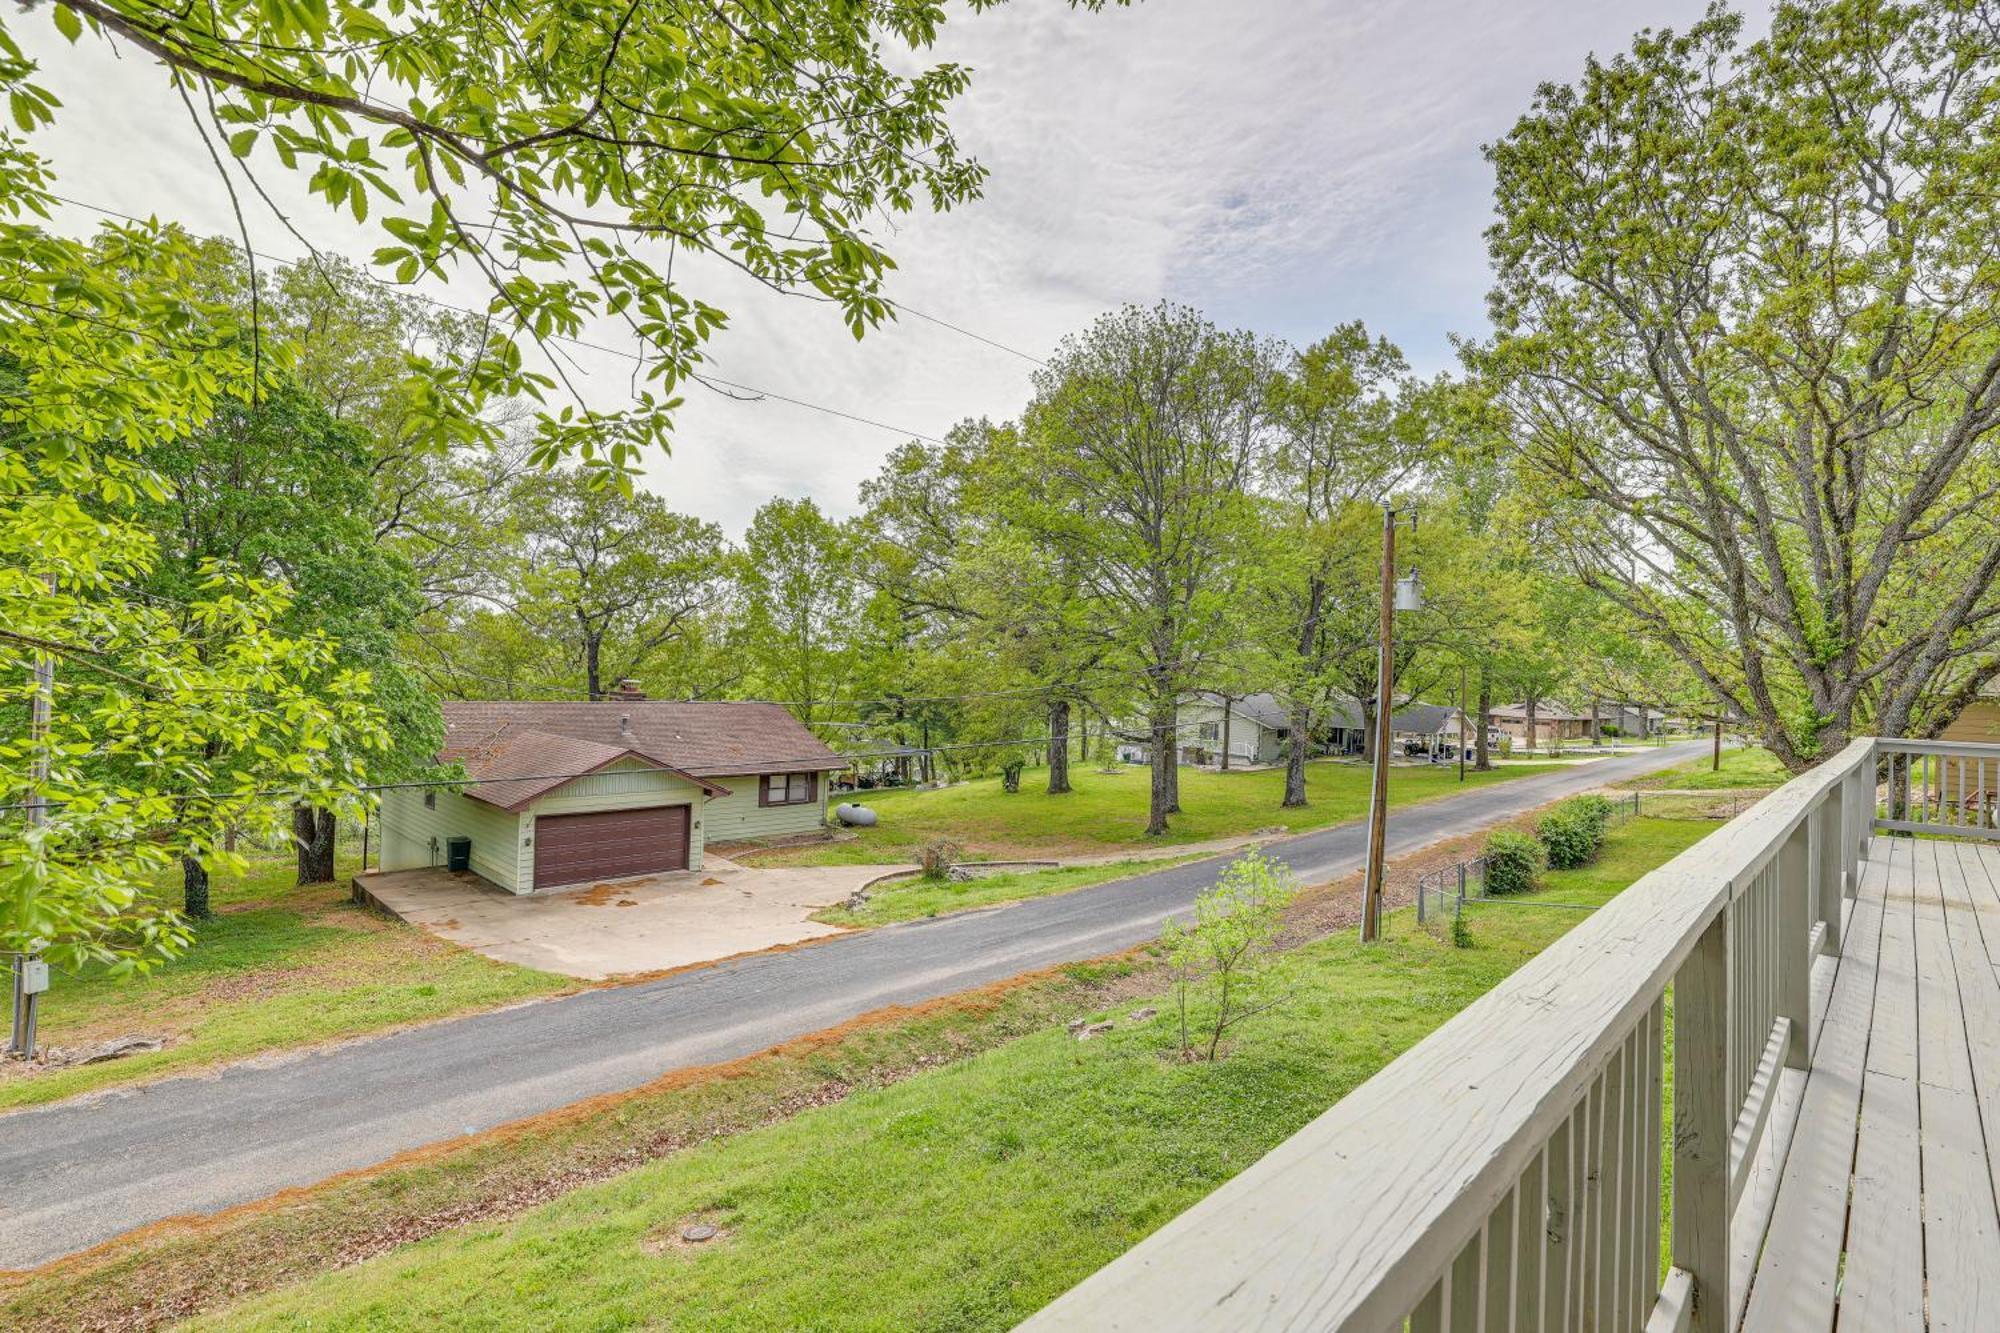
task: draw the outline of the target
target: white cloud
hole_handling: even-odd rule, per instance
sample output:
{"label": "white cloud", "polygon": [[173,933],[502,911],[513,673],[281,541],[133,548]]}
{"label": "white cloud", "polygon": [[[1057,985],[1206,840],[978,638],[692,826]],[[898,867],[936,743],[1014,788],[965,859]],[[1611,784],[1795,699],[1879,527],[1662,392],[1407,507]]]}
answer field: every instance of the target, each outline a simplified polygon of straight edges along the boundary
{"label": "white cloud", "polygon": [[[963,142],[993,173],[984,199],[950,215],[899,218],[888,235],[898,264],[891,296],[1037,356],[1108,308],[1169,297],[1200,305],[1220,320],[1303,341],[1357,316],[1402,343],[1422,368],[1448,365],[1445,334],[1481,328],[1489,178],[1478,145],[1503,135],[1542,79],[1575,77],[1587,52],[1620,50],[1639,26],[1688,23],[1702,0],[1601,3],[1559,0],[1281,4],[1273,0],[1161,0],[1089,14],[1047,0],[1020,0],[985,15],[954,14],[934,58],[967,62],[976,76],[953,121]],[[931,436],[966,416],[1010,417],[1028,397],[1031,363],[910,317],[855,344],[832,311],[719,279],[732,325],[714,346],[717,373]],[[179,103],[150,59],[55,40],[41,8],[10,21],[65,104],[57,130],[44,137],[69,194],[134,212],[153,212],[233,235],[227,201]],[[648,486],[737,532],[771,494],[814,495],[833,513],[851,512],[856,488],[898,441],[896,434],[775,402],[741,403],[692,390],[674,456],[649,468]],[[378,236],[333,216],[272,164],[262,174],[315,244],[364,255]],[[616,357],[579,352],[592,397],[622,400],[631,365]],[[297,255],[301,246],[267,218],[255,221],[258,248]],[[477,305],[486,297],[471,277],[456,282],[449,299]],[[629,338],[607,325],[592,337],[622,346]]]}

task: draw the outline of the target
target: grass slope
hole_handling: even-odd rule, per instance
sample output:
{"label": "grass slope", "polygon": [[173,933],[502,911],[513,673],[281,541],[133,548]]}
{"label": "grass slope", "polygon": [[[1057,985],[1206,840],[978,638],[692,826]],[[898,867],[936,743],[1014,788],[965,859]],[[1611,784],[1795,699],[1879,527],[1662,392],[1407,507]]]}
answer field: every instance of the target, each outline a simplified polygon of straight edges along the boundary
{"label": "grass slope", "polygon": [[[1052,1025],[992,1050],[758,1130],[715,1140],[557,1199],[507,1222],[472,1225],[218,1313],[200,1326],[231,1329],[602,1328],[976,1330],[1008,1328],[1242,1169],[1582,919],[1576,914],[1489,906],[1477,911],[1474,949],[1458,950],[1396,913],[1387,942],[1364,950],[1346,932],[1305,945],[1289,956],[1291,1002],[1240,1028],[1227,1059],[1215,1066],[1175,1062],[1167,1021],[1133,1022],[1134,1000],[1113,1005],[1118,1031],[1084,1044]],[[1615,828],[1595,866],[1549,874],[1544,895],[1566,901],[1599,901],[1711,830],[1710,824],[1639,819]],[[677,1242],[678,1228],[695,1219],[722,1227],[723,1237],[697,1249]]]}
{"label": "grass slope", "polygon": [[[881,822],[852,840],[747,854],[739,859],[765,865],[852,864],[914,860],[917,849],[934,838],[952,838],[974,854],[997,856],[1103,852],[1237,837],[1280,825],[1295,833],[1361,817],[1368,806],[1368,768],[1355,762],[1318,761],[1308,766],[1308,807],[1284,810],[1282,770],[1220,773],[1183,768],[1180,779],[1183,813],[1171,817],[1169,833],[1153,840],[1144,835],[1149,795],[1148,770],[1130,766],[1109,774],[1087,767],[1072,771],[1073,792],[1052,797],[1027,774],[1018,793],[1005,794],[999,778],[981,779],[930,791],[896,790],[860,793],[859,800],[878,812]],[[1452,765],[1393,766],[1390,777],[1391,805],[1407,804],[1552,769],[1552,765],[1510,764],[1485,773],[1469,771],[1462,787]]]}
{"label": "grass slope", "polygon": [[27,1073],[17,1064],[0,1065],[0,1109],[37,1104],[84,1092],[274,1050],[363,1034],[571,988],[574,980],[490,960],[352,904],[342,886],[293,887],[293,863],[269,858],[254,864],[249,875],[213,886],[214,919],[196,924],[196,943],[183,957],[141,976],[113,980],[95,971],[73,977],[56,974],[41,1004],[39,1039],[44,1046],[79,1047],[126,1034],[167,1036],[167,1048],[103,1063]]}
{"label": "grass slope", "polygon": [[852,912],[843,907],[828,908],[814,914],[814,920],[846,926],[879,925],[1004,904],[1065,892],[1186,863],[1193,856],[1144,859],[1126,859],[1099,865],[998,872],[977,875],[969,880],[930,881],[919,878],[891,881],[876,885],[861,910]]}
{"label": "grass slope", "polygon": [[1707,757],[1682,766],[1627,780],[1619,785],[1627,789],[1650,790],[1720,790],[1736,788],[1772,789],[1782,785],[1791,777],[1780,761],[1767,750],[1756,745],[1724,750],[1719,769],[1712,768],[1713,760]]}

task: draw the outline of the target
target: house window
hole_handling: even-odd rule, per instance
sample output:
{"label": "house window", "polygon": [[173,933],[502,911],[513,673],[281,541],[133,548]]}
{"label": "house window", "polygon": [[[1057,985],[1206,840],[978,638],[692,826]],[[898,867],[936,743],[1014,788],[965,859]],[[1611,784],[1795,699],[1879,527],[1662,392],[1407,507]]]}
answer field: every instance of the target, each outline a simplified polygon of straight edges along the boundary
{"label": "house window", "polygon": [[817,774],[811,773],[765,775],[760,784],[760,806],[772,806],[811,803],[817,799]]}
{"label": "house window", "polygon": [[423,801],[425,808],[434,810],[436,807],[436,792],[427,791],[424,795]]}
{"label": "house window", "polygon": [[1219,733],[1219,724],[1215,722],[1202,722],[1199,728],[1199,735],[1201,739],[1208,740],[1216,739]]}

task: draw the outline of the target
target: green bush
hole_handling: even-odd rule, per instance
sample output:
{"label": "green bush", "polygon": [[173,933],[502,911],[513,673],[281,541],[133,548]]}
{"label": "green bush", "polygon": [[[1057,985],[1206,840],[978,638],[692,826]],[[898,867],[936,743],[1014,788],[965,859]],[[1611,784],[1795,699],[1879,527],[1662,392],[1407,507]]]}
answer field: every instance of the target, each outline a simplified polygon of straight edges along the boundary
{"label": "green bush", "polygon": [[1491,896],[1529,892],[1535,888],[1543,862],[1543,846],[1530,836],[1512,829],[1498,829],[1488,836],[1485,848],[1485,892]]}
{"label": "green bush", "polygon": [[1613,809],[1612,801],[1600,795],[1584,795],[1561,802],[1544,815],[1537,824],[1537,833],[1546,850],[1548,866],[1555,869],[1568,869],[1585,865],[1595,858],[1602,845],[1605,829]]}

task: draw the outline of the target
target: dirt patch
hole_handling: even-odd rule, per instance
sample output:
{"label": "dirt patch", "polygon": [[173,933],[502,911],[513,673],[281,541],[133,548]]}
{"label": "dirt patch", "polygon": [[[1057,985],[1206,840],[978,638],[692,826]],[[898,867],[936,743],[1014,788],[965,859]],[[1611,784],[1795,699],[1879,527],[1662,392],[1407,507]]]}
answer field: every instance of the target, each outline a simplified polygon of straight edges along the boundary
{"label": "dirt patch", "polygon": [[587,890],[570,896],[570,902],[578,906],[595,907],[609,905],[620,891],[609,883],[599,883]]}
{"label": "dirt patch", "polygon": [[320,966],[305,965],[288,967],[265,967],[234,974],[219,976],[202,984],[195,998],[205,1003],[257,1000],[280,995],[299,987],[329,981],[335,974],[330,970]]}
{"label": "dirt patch", "polygon": [[639,1248],[646,1254],[656,1256],[688,1253],[704,1249],[720,1248],[734,1236],[734,1230],[729,1224],[734,1215],[723,1209],[706,1209],[657,1228],[640,1239]]}

